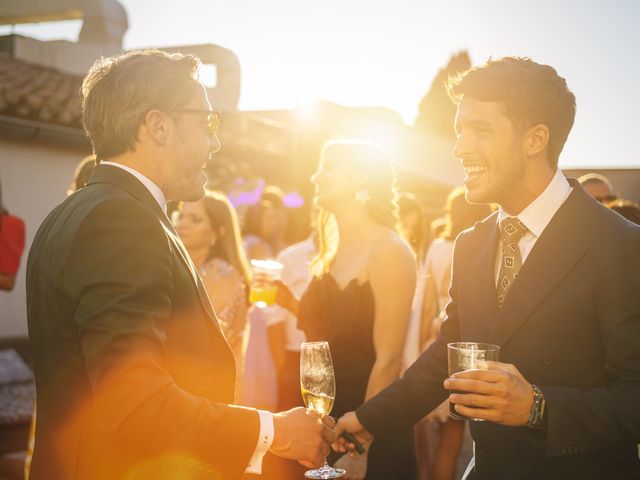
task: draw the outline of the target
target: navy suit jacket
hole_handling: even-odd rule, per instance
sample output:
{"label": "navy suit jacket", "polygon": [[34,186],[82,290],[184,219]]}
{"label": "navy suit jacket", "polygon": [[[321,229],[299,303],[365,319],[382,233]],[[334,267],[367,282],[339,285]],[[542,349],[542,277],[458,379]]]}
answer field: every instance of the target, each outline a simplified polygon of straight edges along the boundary
{"label": "navy suit jacket", "polygon": [[489,422],[469,422],[475,445],[475,467],[470,478],[491,480],[528,478],[561,479],[640,478],[637,444],[640,439],[640,228],[595,201],[574,181],[570,180],[573,190],[535,244],[511,288],[502,309],[497,308],[494,270],[499,232],[496,213],[460,235],[456,242],[452,270],[451,299],[439,338],[399,380],[360,407],[355,414],[374,436],[391,435],[417,421],[448,397],[441,383],[447,376],[447,343],[458,341],[488,342],[501,346],[500,361],[515,365],[528,381],[540,386],[546,398],[546,429],[537,432],[525,427],[507,427]]}

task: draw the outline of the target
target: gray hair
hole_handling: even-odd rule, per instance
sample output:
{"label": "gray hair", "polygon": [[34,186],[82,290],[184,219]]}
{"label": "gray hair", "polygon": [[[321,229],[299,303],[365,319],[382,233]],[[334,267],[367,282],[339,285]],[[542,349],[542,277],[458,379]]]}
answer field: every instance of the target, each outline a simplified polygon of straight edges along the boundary
{"label": "gray hair", "polygon": [[123,55],[100,59],[95,62],[84,79],[81,90],[83,114],[83,125],[92,143],[97,162],[130,151],[134,151],[138,130],[148,112],[154,109],[169,112],[187,104],[199,87],[198,79],[199,59],[193,55],[170,54],[154,49],[148,49],[129,52]]}

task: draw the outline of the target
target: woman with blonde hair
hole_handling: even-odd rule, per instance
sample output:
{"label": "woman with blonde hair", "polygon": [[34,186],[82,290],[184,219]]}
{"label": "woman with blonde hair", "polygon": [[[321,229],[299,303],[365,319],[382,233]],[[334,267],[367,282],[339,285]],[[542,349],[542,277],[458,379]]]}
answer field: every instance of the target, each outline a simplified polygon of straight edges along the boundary
{"label": "woman with blonde hair", "polygon": [[[279,289],[278,302],[298,316],[298,325],[310,341],[329,341],[336,379],[336,397],[332,415],[336,417],[354,409],[398,378],[402,365],[403,351],[416,279],[416,264],[410,248],[397,232],[395,177],[391,162],[379,148],[369,143],[353,141],[330,142],[323,148],[319,168],[311,179],[316,188],[315,202],[321,211],[319,218],[319,251],[312,264],[313,280],[299,301],[284,288]],[[393,440],[375,439],[365,454],[352,458],[335,454],[328,460],[336,466],[347,470],[347,479],[410,479],[415,477],[415,464],[411,429]]]}

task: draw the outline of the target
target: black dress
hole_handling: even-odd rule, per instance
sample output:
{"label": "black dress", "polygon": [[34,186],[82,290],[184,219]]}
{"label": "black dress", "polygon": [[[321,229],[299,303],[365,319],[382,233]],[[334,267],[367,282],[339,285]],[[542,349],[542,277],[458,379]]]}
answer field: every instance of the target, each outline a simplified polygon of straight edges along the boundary
{"label": "black dress", "polygon": [[[375,361],[375,352],[373,340],[373,329],[375,308],[373,293],[369,281],[359,285],[354,278],[344,289],[340,289],[333,276],[328,274],[313,279],[300,301],[298,320],[298,327],[304,331],[308,341],[329,341],[336,379],[336,398],[331,415],[337,418],[350,411],[354,410],[364,402],[370,374]],[[396,437],[389,439],[378,438],[372,443],[368,457],[366,480],[414,479],[416,474],[413,440],[413,431],[410,429]],[[334,453],[329,457],[329,463],[333,463],[340,456]]]}

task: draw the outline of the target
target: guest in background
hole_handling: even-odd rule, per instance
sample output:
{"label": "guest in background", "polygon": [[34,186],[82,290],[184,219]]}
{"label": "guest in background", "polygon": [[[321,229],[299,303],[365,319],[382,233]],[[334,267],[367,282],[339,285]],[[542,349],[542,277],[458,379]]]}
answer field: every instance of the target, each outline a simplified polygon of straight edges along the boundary
{"label": "guest in background", "polygon": [[279,228],[280,220],[280,215],[276,206],[269,200],[261,200],[258,204],[252,205],[247,209],[244,219],[243,236],[245,249],[249,259],[270,259],[274,258],[276,253],[269,240],[275,236],[275,231]]}
{"label": "guest in background", "polygon": [[403,237],[411,247],[417,264],[417,277],[416,288],[413,300],[411,317],[408,329],[404,352],[403,371],[415,361],[420,354],[419,342],[422,308],[427,275],[424,261],[425,257],[427,238],[427,231],[426,220],[422,206],[414,195],[410,193],[402,193],[398,198],[399,230]]}
{"label": "guest in background", "polygon": [[[472,204],[466,201],[464,187],[456,187],[448,196],[446,206],[445,226],[441,237],[432,242],[426,254],[425,267],[427,274],[420,330],[420,352],[426,350],[439,334],[441,324],[445,318],[445,305],[450,302],[449,291],[455,238],[463,231],[471,227],[491,214],[492,208],[485,204]],[[420,480],[445,480],[454,478],[457,465],[461,464],[463,470],[471,457],[459,459],[465,438],[465,422],[450,417],[447,400],[427,416],[425,420],[416,426],[418,461],[420,473]],[[470,446],[470,437],[466,441]]]}
{"label": "guest in background", "polygon": [[621,199],[617,199],[607,203],[606,204],[607,207],[615,211],[621,215],[628,220],[636,224],[640,225],[640,205],[637,203],[630,200]]}
{"label": "guest in background", "polygon": [[[253,307],[249,313],[249,320],[250,328],[245,360],[245,372],[242,380],[241,395],[241,404],[267,410],[275,410],[278,403],[276,381],[276,371],[269,345],[267,331],[266,319],[262,309]],[[259,203],[250,206],[245,213],[243,233],[244,237],[244,245],[248,259],[273,259],[275,255],[274,249],[268,240],[274,236],[274,231],[278,228],[279,220],[278,210],[270,200],[262,199]]]}
{"label": "guest in background", "polygon": [[410,193],[403,193],[398,196],[398,213],[400,222],[399,226],[401,234],[409,244],[414,253],[418,265],[422,264],[426,250],[428,241],[428,236],[425,213],[422,206],[414,194]]}
{"label": "guest in background", "polygon": [[587,193],[588,193],[599,202],[604,204],[605,203],[615,200],[617,197],[614,192],[612,185],[608,178],[603,175],[596,173],[589,173],[578,178],[578,181]]}
{"label": "guest in background", "polygon": [[19,269],[21,257],[25,244],[25,224],[22,219],[9,213],[2,201],[2,193],[0,188],[0,290],[8,291],[12,291],[15,285],[16,276]]}
{"label": "guest in background", "polygon": [[236,363],[238,386],[242,376],[246,344],[245,339],[248,305],[248,290],[250,282],[250,270],[242,244],[236,212],[224,194],[208,190],[201,201],[181,203],[173,215],[173,221],[177,232],[185,245],[192,260],[199,270],[205,287],[215,309],[228,342],[232,349]]}
{"label": "guest in background", "polygon": [[[315,202],[322,210],[319,218],[318,253],[312,264],[313,279],[300,300],[284,287],[278,289],[278,302],[299,318],[298,325],[310,341],[327,340],[330,345],[335,372],[337,394],[331,415],[338,417],[374,395],[399,377],[416,278],[416,263],[410,248],[396,230],[397,214],[394,171],[389,159],[374,145],[358,142],[331,142],[324,147],[319,168],[312,178],[316,188]],[[415,464],[412,429],[408,428],[391,441],[375,441],[366,454],[352,458],[333,454],[328,462],[347,470],[349,479],[410,479],[415,477]]]}
{"label": "guest in background", "polygon": [[289,213],[284,202],[284,194],[280,187],[273,185],[267,185],[264,189],[261,195],[261,201],[265,201],[270,202],[275,214],[268,220],[270,224],[266,230],[268,236],[266,239],[270,245],[274,254],[278,254],[282,250],[288,245],[288,240],[290,223]]}
{"label": "guest in background", "polygon": [[92,154],[84,158],[78,165],[75,170],[73,178],[71,183],[67,191],[68,196],[86,185],[94,168],[96,165],[96,156]]}

